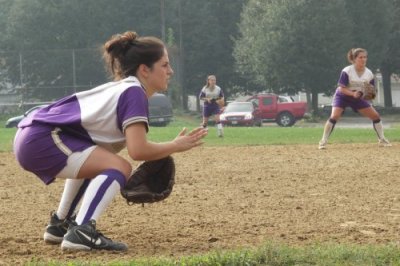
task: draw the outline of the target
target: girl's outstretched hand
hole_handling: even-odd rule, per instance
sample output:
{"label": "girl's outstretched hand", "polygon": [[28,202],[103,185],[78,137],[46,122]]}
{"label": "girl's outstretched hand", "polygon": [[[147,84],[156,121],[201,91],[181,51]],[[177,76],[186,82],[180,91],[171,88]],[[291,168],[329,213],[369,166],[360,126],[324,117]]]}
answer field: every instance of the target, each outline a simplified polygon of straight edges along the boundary
{"label": "girl's outstretched hand", "polygon": [[173,141],[177,147],[177,151],[180,152],[185,151],[198,146],[202,145],[203,143],[202,139],[208,134],[208,130],[201,127],[198,127],[187,133],[187,128],[183,128],[181,132],[178,135]]}

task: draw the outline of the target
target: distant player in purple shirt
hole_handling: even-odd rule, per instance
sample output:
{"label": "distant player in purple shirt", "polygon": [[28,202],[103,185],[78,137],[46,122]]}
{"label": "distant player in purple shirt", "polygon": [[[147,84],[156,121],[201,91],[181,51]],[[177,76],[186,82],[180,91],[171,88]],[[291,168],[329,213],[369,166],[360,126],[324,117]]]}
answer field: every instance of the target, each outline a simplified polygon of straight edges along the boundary
{"label": "distant player in purple shirt", "polygon": [[335,125],[342,115],[346,107],[350,107],[355,111],[372,120],[374,130],[376,131],[378,138],[379,146],[391,146],[390,142],[384,137],[383,126],[379,114],[369,102],[361,98],[362,94],[361,92],[363,84],[367,82],[374,86],[374,74],[366,67],[367,59],[367,51],[362,48],[354,48],[349,51],[347,55],[348,60],[351,64],[343,69],[338,82],[338,86],[333,99],[333,106],[331,115],[329,119],[325,124],[323,136],[319,144],[319,149],[325,149],[330,135],[334,129]]}
{"label": "distant player in purple shirt", "polygon": [[199,97],[200,100],[203,101],[203,107],[202,118],[203,116],[202,126],[207,129],[209,118],[214,115],[217,128],[218,136],[223,138],[223,127],[219,119],[219,115],[224,104],[224,94],[221,88],[216,85],[216,75],[209,75],[207,78],[207,82],[205,86],[201,90]]}
{"label": "distant player in purple shirt", "polygon": [[[148,131],[148,98],[157,92],[165,91],[173,71],[170,65],[167,51],[164,45],[159,39],[152,37],[138,37],[134,31],[112,36],[105,44],[103,58],[115,80],[92,89],[68,96],[34,113],[20,122],[14,142],[14,150],[17,160],[22,168],[35,174],[46,184],[50,184],[56,179],[66,179],[63,193],[57,211],[52,213],[50,222],[45,231],[44,236],[45,243],[60,244],[63,250],[88,250],[95,249],[123,251],[127,249],[127,244],[113,241],[96,231],[96,222],[132,174],[132,167],[128,160],[116,154],[125,146],[131,159],[140,161],[161,159],[173,153],[186,151],[202,144],[201,139],[208,133],[202,128],[197,128],[188,133],[183,129],[173,141],[162,143],[154,143],[147,140],[146,135]],[[80,208],[75,217],[75,209],[81,200]]]}

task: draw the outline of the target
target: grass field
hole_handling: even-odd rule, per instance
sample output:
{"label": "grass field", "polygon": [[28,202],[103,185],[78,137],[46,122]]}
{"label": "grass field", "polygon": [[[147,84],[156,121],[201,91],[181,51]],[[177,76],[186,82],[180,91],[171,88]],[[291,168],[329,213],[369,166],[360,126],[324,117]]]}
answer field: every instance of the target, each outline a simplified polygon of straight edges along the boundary
{"label": "grass field", "polygon": [[[117,261],[106,265],[400,265],[400,250],[396,243],[381,245],[364,245],[324,244],[316,243],[312,245],[295,247],[279,243],[268,242],[258,248],[229,251],[217,251],[207,254],[174,258],[149,258],[135,259],[131,261]],[[210,127],[209,134],[204,141],[207,146],[219,146],[274,145],[308,144],[317,146],[322,133],[322,125],[309,127],[303,125],[290,128],[283,128],[274,126],[257,128],[225,128],[225,135],[223,139],[217,137],[215,127]],[[376,143],[376,135],[372,129],[356,128],[337,128],[331,138],[329,143]],[[167,127],[154,127],[150,129],[149,139],[159,142],[171,140],[178,134],[182,127],[193,128],[198,125],[198,121],[191,118],[182,116]],[[12,151],[12,140],[16,130],[0,128],[0,151],[7,152]],[[385,131],[386,137],[396,144],[400,141],[400,126],[394,126]],[[87,262],[75,261],[63,265],[101,265],[101,262],[91,261]],[[33,259],[28,265],[61,265],[57,261],[45,263]]]}
{"label": "grass field", "polygon": [[[210,126],[208,135],[204,141],[206,145],[215,146],[236,145],[234,146],[253,145],[276,145],[299,144],[317,144],[321,137],[322,133],[322,122],[320,126],[309,126],[305,123],[288,128],[266,125],[268,126],[250,128],[246,127],[224,127],[225,138],[218,138],[215,127]],[[152,127],[149,132],[148,138],[153,141],[162,142],[172,140],[185,126],[189,130],[199,126],[199,121],[189,116],[180,116],[172,123],[167,127]],[[331,143],[372,143],[376,142],[376,135],[372,128],[336,128],[333,133],[329,141]],[[17,129],[0,128],[0,151],[10,151],[12,147],[12,140]],[[385,130],[386,137],[391,141],[400,141],[400,125]]]}

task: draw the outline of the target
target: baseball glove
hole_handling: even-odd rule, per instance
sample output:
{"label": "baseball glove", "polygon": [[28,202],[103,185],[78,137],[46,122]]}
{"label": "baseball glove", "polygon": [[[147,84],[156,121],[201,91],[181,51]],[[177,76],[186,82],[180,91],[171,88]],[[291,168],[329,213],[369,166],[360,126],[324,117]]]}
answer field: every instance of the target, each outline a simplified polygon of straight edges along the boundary
{"label": "baseball glove", "polygon": [[170,155],[162,159],[152,161],[148,161],[141,163],[132,174],[126,185],[121,191],[122,196],[126,199],[128,204],[137,204],[152,203],[164,200],[171,194],[175,180],[175,166],[173,158]]}
{"label": "baseball glove", "polygon": [[220,108],[224,107],[225,103],[224,105],[224,100],[221,98],[220,98],[216,101]]}
{"label": "baseball glove", "polygon": [[365,100],[371,100],[375,99],[377,92],[376,87],[371,84],[367,82],[365,82],[362,91],[362,98]]}

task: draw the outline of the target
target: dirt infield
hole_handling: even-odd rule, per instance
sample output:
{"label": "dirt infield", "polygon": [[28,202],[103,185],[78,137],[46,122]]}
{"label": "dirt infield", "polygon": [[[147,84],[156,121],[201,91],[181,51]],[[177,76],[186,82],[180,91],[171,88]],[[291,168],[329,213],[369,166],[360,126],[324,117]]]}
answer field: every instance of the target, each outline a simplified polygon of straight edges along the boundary
{"label": "dirt infield", "polygon": [[106,236],[126,242],[130,248],[127,253],[94,252],[62,253],[59,246],[46,245],[41,238],[51,211],[57,208],[63,185],[62,179],[47,187],[36,178],[18,167],[11,153],[0,153],[0,198],[1,202],[0,221],[0,265],[19,264],[33,260],[47,261],[52,260],[67,261],[71,259],[105,261],[125,260],[150,255],[178,256],[203,253],[217,249],[228,249],[257,246],[268,240],[297,245],[304,245],[316,242],[359,243],[380,243],[397,242],[399,238],[400,214],[400,182],[399,177],[400,143],[390,148],[379,148],[374,144],[335,144],[323,151],[317,150],[316,145],[264,146],[242,147],[204,147],[174,156],[177,164],[177,183],[171,197],[161,203],[144,206],[128,206],[119,195],[98,222],[98,227]]}

